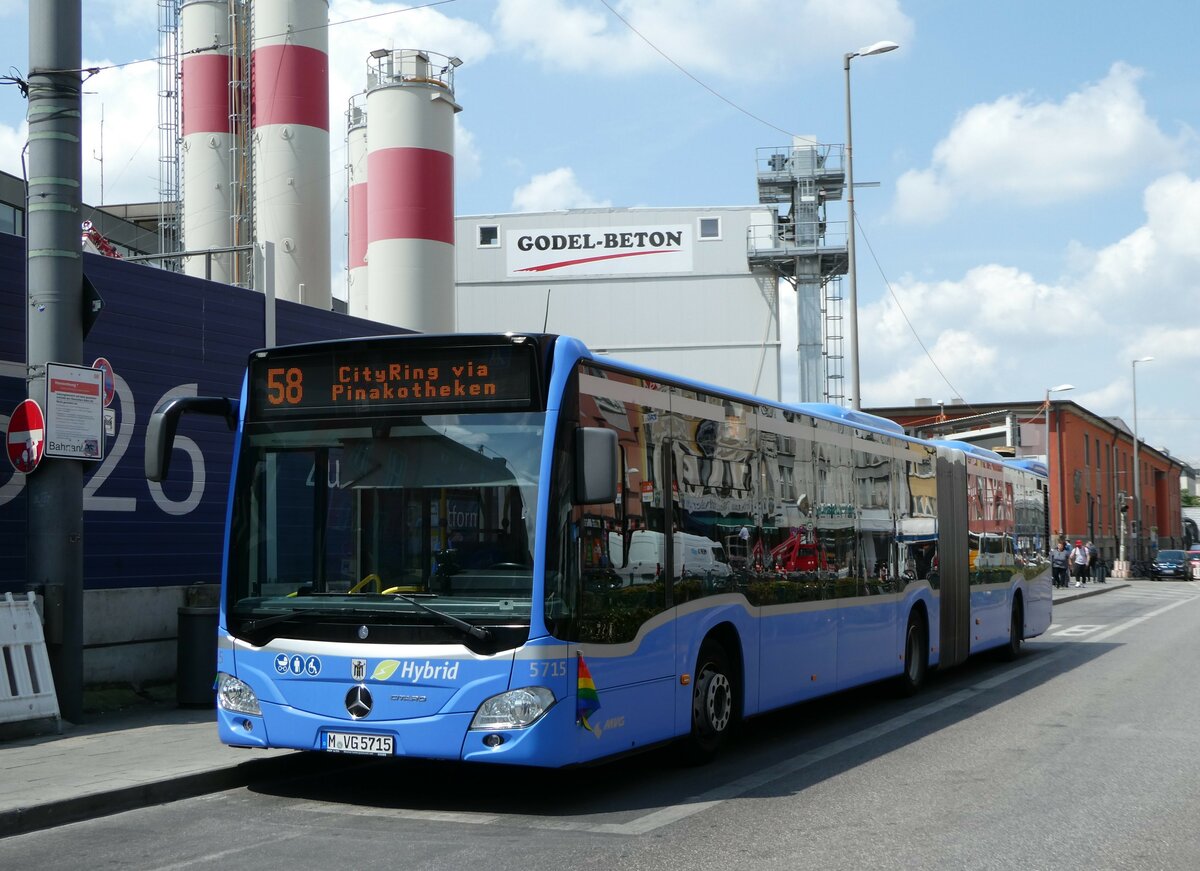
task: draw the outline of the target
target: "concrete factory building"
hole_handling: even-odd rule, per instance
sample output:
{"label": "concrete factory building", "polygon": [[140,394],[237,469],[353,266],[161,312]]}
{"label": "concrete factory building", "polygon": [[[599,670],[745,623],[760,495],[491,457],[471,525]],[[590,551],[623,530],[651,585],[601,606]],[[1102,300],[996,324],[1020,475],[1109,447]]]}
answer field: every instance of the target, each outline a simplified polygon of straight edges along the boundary
{"label": "concrete factory building", "polygon": [[758,205],[742,206],[580,210],[457,217],[455,239],[456,329],[460,331],[541,330],[578,336],[597,352],[767,397],[797,399],[795,392],[782,397],[781,293],[795,293],[799,398],[805,401],[839,401],[843,398],[840,277],[847,267],[844,233],[830,232],[826,222],[825,202],[841,198],[845,183],[840,147],[815,144],[803,136],[787,147],[759,149],[757,164]]}
{"label": "concrete factory building", "polygon": [[547,331],[578,336],[597,352],[769,396],[779,396],[780,341],[777,278],[770,270],[753,267],[746,253],[750,227],[773,223],[773,212],[759,206],[710,209],[589,209],[554,212],[458,217],[456,221],[456,324],[458,331]]}

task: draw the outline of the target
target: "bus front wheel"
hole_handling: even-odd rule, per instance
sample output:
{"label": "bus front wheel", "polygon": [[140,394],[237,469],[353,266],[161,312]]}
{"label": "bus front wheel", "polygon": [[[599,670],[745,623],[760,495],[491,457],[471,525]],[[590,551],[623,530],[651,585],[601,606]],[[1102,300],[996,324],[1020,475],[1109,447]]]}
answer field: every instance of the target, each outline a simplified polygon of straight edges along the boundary
{"label": "bus front wheel", "polygon": [[721,645],[714,641],[706,641],[701,648],[696,667],[692,691],[692,722],[686,756],[693,763],[708,762],[724,743],[732,729],[736,710],[736,689],[727,653]]}

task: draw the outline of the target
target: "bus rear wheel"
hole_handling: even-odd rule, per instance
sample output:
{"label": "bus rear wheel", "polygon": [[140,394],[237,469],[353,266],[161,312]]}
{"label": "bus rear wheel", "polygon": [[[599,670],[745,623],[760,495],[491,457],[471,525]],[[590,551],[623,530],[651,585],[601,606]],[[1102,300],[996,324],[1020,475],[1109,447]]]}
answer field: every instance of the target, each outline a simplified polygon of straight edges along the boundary
{"label": "bus rear wheel", "polygon": [[1023,608],[1019,599],[1013,603],[1010,626],[1010,636],[1007,644],[1001,648],[1002,658],[1006,661],[1014,661],[1019,655],[1021,650],[1023,638]]}
{"label": "bus rear wheel", "polygon": [[692,703],[691,732],[687,742],[686,757],[692,763],[708,762],[724,744],[733,728],[736,711],[736,687],[728,656],[723,646],[714,641],[706,641],[701,648],[696,667],[692,691]]}
{"label": "bus rear wheel", "polygon": [[904,668],[897,684],[900,695],[911,696],[917,693],[924,684],[928,669],[928,639],[925,621],[921,613],[913,611],[909,617],[905,635],[904,652]]}

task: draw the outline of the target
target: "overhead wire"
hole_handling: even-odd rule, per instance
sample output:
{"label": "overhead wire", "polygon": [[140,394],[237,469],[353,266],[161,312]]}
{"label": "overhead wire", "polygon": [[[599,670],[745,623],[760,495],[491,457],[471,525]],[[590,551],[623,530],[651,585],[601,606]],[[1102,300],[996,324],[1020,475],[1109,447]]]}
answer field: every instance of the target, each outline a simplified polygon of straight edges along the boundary
{"label": "overhead wire", "polygon": [[[677,62],[637,29],[606,0],[598,1],[616,18],[647,45],[683,74],[704,89],[736,110],[772,129],[799,140],[816,141],[793,134],[762,118],[739,105],[715,90]],[[862,233],[865,241],[877,268],[893,300],[917,342],[935,370],[956,397],[962,395],[949,379],[935,360],[906,313],[884,272],[873,249],[861,228],[861,224],[856,219],[855,223]]]}
{"label": "overhead wire", "polygon": [[[430,0],[428,2],[402,8],[373,13],[305,28],[296,28],[285,32],[260,36],[259,39],[269,39],[335,27],[448,4],[457,0]],[[89,78],[103,71],[129,67],[145,63],[159,62],[168,58],[166,54],[149,57],[123,62],[84,68],[39,70],[40,74],[87,73]],[[233,47],[233,43],[222,43],[215,41],[211,44],[176,53],[181,57],[187,55]],[[4,79],[0,77],[0,83],[8,83]]]}
{"label": "overhead wire", "polygon": [[[875,263],[875,267],[883,280],[883,286],[887,288],[892,300],[904,321],[908,326],[917,342],[929,360],[930,364],[948,387],[953,396],[962,397],[959,391],[938,365],[933,355],[929,353],[929,348],[925,347],[925,343],[908,315],[895,292],[890,281],[880,262],[880,258],[876,257],[875,248],[871,248],[871,241],[866,234],[862,224],[858,222],[857,214],[854,218],[854,224],[866,244],[866,248],[871,254],[871,258]],[[970,402],[964,402],[965,406],[974,412]]]}

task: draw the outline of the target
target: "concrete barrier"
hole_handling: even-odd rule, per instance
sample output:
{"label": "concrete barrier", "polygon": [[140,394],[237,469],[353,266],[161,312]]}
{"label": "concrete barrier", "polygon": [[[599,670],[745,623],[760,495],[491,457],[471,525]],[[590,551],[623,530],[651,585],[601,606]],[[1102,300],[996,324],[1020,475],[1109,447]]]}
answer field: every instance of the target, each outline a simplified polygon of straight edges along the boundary
{"label": "concrete barrier", "polygon": [[0,736],[54,732],[61,732],[61,720],[40,617],[36,608],[34,595],[31,591],[25,599],[15,599],[12,593],[6,593],[0,603]]}

